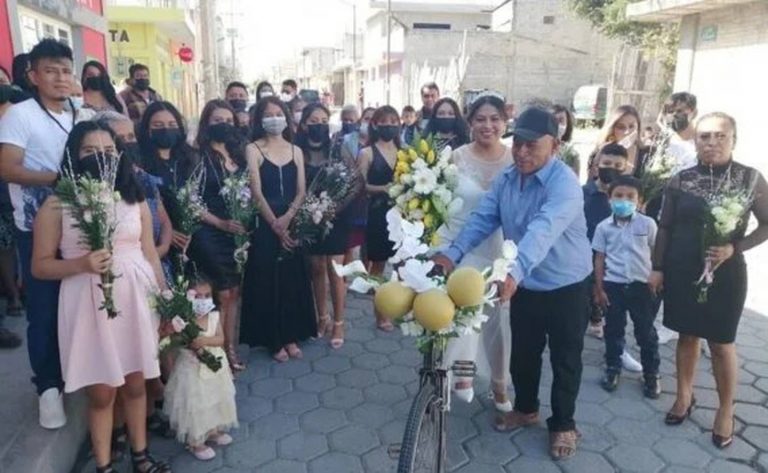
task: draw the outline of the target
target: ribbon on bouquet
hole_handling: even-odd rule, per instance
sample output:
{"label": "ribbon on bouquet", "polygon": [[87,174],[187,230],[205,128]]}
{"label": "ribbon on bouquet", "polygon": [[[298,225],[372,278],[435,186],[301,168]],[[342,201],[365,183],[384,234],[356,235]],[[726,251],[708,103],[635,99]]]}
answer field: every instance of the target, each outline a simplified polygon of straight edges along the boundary
{"label": "ribbon on bouquet", "polygon": [[700,303],[706,303],[708,299],[708,291],[714,280],[714,272],[722,265],[723,261],[718,262],[717,264],[713,266],[713,261],[709,257],[705,258],[705,263],[703,271],[700,277],[695,284],[699,289],[699,294],[697,300]]}

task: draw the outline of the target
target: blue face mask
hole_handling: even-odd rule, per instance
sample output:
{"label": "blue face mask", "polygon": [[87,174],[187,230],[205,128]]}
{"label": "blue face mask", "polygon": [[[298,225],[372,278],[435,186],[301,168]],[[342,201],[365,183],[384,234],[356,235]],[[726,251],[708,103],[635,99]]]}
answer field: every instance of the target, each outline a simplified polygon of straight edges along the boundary
{"label": "blue face mask", "polygon": [[613,199],[610,203],[613,214],[617,217],[622,218],[626,218],[631,217],[635,213],[637,209],[637,205],[633,202],[628,200],[618,199]]}

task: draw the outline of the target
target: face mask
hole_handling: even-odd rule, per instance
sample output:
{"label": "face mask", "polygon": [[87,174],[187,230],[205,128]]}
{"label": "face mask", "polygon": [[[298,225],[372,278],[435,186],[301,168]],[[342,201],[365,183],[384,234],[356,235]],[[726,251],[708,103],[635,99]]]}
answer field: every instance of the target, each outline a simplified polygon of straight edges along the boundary
{"label": "face mask", "polygon": [[378,131],[379,137],[382,141],[389,142],[395,139],[398,135],[400,131],[400,127],[395,125],[380,125],[375,129]]}
{"label": "face mask", "polygon": [[280,135],[284,131],[287,126],[286,118],[282,116],[278,116],[276,117],[267,117],[262,120],[262,126],[266,133],[273,135]]}
{"label": "face mask", "polygon": [[294,97],[293,95],[289,93],[283,92],[280,96],[281,101],[286,102],[286,103],[291,101]]}
{"label": "face mask", "polygon": [[121,142],[117,144],[122,152],[122,156],[130,160],[130,163],[140,165],[141,163],[140,154],[140,150],[138,142],[131,142],[129,143]]}
{"label": "face mask", "polygon": [[614,199],[610,202],[612,211],[615,216],[620,218],[624,218],[631,217],[636,211],[637,207],[635,203],[631,201],[627,200],[619,199]]}
{"label": "face mask", "polygon": [[292,116],[293,123],[296,125],[298,125],[301,121],[302,116],[303,112],[294,112]]}
{"label": "face mask", "polygon": [[236,112],[243,111],[245,111],[247,105],[247,101],[242,99],[232,99],[228,101],[229,103]]}
{"label": "face mask", "polygon": [[150,130],[150,139],[155,146],[160,149],[169,149],[174,147],[178,142],[181,136],[180,130],[177,128],[159,128]]}
{"label": "face mask", "polygon": [[143,78],[139,79],[134,79],[134,86],[137,90],[141,91],[145,91],[149,89],[150,82],[149,79],[146,79]]}
{"label": "face mask", "polygon": [[205,316],[215,309],[215,305],[212,298],[205,298],[203,299],[194,299],[192,302],[194,313],[199,317]]}
{"label": "face mask", "polygon": [[267,91],[260,92],[259,97],[259,98],[263,98],[272,96],[274,95],[273,92],[268,91]]}
{"label": "face mask", "polygon": [[221,122],[209,126],[209,135],[212,141],[220,143],[226,143],[231,141],[234,137],[235,129],[234,125],[225,122]]}
{"label": "face mask", "polygon": [[598,176],[600,181],[605,184],[609,184],[613,182],[617,178],[621,175],[620,171],[614,168],[598,168]]}
{"label": "face mask", "polygon": [[312,124],[307,127],[308,131],[308,135],[311,142],[324,144],[330,140],[329,131],[329,124]]}
{"label": "face mask", "polygon": [[109,154],[99,154],[93,153],[81,158],[79,162],[80,166],[84,173],[95,179],[101,179],[101,170],[104,166],[104,161],[112,159],[116,159],[116,156]]}
{"label": "face mask", "polygon": [[688,128],[689,124],[688,114],[683,113],[675,114],[670,124],[671,128],[676,132],[682,131]]}
{"label": "face mask", "polygon": [[359,129],[359,133],[362,135],[366,135],[366,137],[369,133],[369,123],[365,122],[364,122],[360,124]]}
{"label": "face mask", "polygon": [[79,111],[83,106],[84,105],[84,101],[83,97],[70,97],[71,103],[72,106],[75,111]]}
{"label": "face mask", "polygon": [[86,78],[83,85],[86,90],[90,90],[97,91],[102,89],[102,81],[101,77],[96,76],[92,76]]}
{"label": "face mask", "polygon": [[434,121],[436,130],[441,133],[446,133],[453,132],[455,128],[456,119],[452,117],[437,117],[431,120]]}
{"label": "face mask", "polygon": [[357,127],[355,123],[344,123],[343,122],[341,131],[342,135],[345,135],[353,132],[357,130]]}
{"label": "face mask", "polygon": [[628,149],[635,145],[638,136],[637,131],[634,131],[622,139],[618,144]]}
{"label": "face mask", "polygon": [[561,124],[560,124],[558,126],[558,139],[561,141],[567,130],[567,125]]}

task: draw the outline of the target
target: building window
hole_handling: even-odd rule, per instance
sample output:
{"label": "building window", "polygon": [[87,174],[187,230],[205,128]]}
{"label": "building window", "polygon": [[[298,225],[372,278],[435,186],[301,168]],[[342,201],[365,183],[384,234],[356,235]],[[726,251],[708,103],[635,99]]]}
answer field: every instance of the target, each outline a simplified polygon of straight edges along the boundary
{"label": "building window", "polygon": [[555,22],[555,16],[549,15],[543,17],[543,23],[547,25],[553,25]]}
{"label": "building window", "polygon": [[413,29],[417,29],[440,30],[451,30],[451,24],[433,23],[413,23]]}

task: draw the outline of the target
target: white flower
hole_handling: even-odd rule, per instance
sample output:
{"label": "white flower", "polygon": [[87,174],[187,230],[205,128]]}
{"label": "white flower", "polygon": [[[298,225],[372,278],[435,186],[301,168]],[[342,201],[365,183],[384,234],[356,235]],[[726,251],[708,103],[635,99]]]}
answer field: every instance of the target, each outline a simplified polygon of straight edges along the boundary
{"label": "white flower", "polygon": [[187,321],[186,323],[181,317],[175,315],[171,321],[172,326],[175,332],[177,333],[181,333],[187,325]]}
{"label": "white flower", "polygon": [[427,168],[419,169],[414,172],[414,191],[419,194],[426,195],[431,193],[435,188],[437,184],[437,176],[431,169]]}
{"label": "white flower", "polygon": [[402,322],[399,326],[404,336],[409,336],[418,337],[424,334],[424,328],[415,321],[411,321],[407,322]]}
{"label": "white flower", "polygon": [[417,160],[412,163],[411,168],[414,170],[416,170],[428,168],[428,165],[424,159],[420,158],[417,159]]}
{"label": "white flower", "polygon": [[447,163],[449,162],[452,155],[452,148],[449,146],[445,146],[442,150],[438,156],[438,162],[443,163]]}
{"label": "white flower", "polygon": [[319,210],[318,210],[312,213],[312,220],[315,225],[318,225],[322,220],[323,215],[321,211]]}
{"label": "white flower", "polygon": [[425,217],[425,213],[422,209],[418,208],[417,209],[411,210],[408,214],[408,218],[415,221],[421,221]]}
{"label": "white flower", "polygon": [[414,182],[414,176],[411,174],[403,174],[400,179],[401,183],[405,185],[412,185]]}
{"label": "white flower", "polygon": [[83,219],[85,223],[92,223],[93,219],[93,215],[91,211],[90,210],[86,210],[83,214]]}
{"label": "white flower", "polygon": [[169,290],[166,289],[161,292],[161,297],[166,300],[169,301],[173,298],[173,292]]}
{"label": "white flower", "polygon": [[114,191],[113,196],[113,198],[114,202],[118,202],[122,199],[121,195],[119,191]]}
{"label": "white flower", "polygon": [[397,207],[401,208],[405,207],[406,204],[407,206],[408,198],[407,194],[400,194],[402,195],[398,195],[395,199],[395,202]]}
{"label": "white flower", "polygon": [[489,276],[487,281],[490,283],[495,282],[501,282],[505,281],[505,280],[510,268],[510,265],[508,261],[504,259],[496,259],[493,263],[491,275]]}
{"label": "white flower", "polygon": [[449,216],[454,216],[458,214],[462,210],[464,203],[462,198],[458,197],[451,201],[448,205],[448,212]]}
{"label": "white flower", "polygon": [[511,240],[505,240],[502,246],[502,252],[503,258],[509,261],[512,261],[516,259],[518,254],[518,250],[516,244]]}
{"label": "white flower", "polygon": [[346,265],[339,265],[336,261],[332,261],[333,267],[335,272],[337,276],[342,277],[348,277],[357,274],[368,274],[364,264],[360,260],[356,260]]}
{"label": "white flower", "polygon": [[395,254],[389,260],[394,264],[414,258],[416,256],[423,255],[429,251],[429,246],[417,238],[407,238],[402,241],[402,243],[397,249]]}
{"label": "white flower", "polygon": [[358,293],[367,294],[371,289],[375,289],[379,284],[371,280],[369,280],[363,277],[356,277],[352,282],[349,287],[350,290]]}
{"label": "white flower", "polygon": [[433,192],[434,198],[436,198],[440,201],[447,206],[451,202],[453,197],[453,193],[448,189],[444,186],[440,186]]}
{"label": "white flower", "polygon": [[403,220],[399,210],[396,208],[392,208],[387,212],[386,216],[388,235],[389,240],[395,243],[395,247],[401,242],[404,236],[402,225]]}
{"label": "white flower", "polygon": [[433,269],[435,263],[430,260],[422,262],[416,259],[408,259],[403,266],[398,269],[398,273],[404,285],[411,288],[418,293],[421,293],[437,287],[437,282],[428,276],[429,272]]}
{"label": "white flower", "polygon": [[161,351],[167,348],[171,343],[171,338],[166,336],[160,340],[158,347],[160,351]]}
{"label": "white flower", "polygon": [[396,185],[393,185],[389,188],[388,193],[391,198],[396,198],[401,195],[404,191],[405,189],[403,185],[399,184],[394,184]]}

